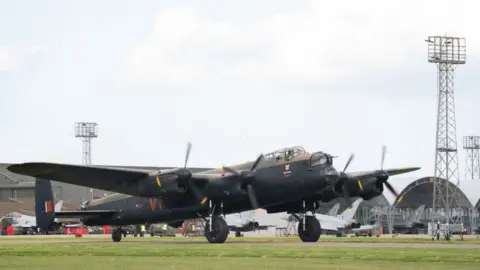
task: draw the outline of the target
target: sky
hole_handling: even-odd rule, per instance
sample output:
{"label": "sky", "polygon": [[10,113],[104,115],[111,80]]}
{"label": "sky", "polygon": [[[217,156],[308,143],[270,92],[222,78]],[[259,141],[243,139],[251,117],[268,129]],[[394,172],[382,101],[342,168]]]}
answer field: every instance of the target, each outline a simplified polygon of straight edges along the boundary
{"label": "sky", "polygon": [[356,156],[347,171],[376,169],[380,167],[381,145],[387,145],[386,168],[420,166],[421,170],[411,173],[412,177],[432,176],[434,172],[436,113],[437,100],[436,65],[427,62],[427,36],[438,35],[466,37],[468,62],[455,70],[455,101],[460,177],[464,179],[465,161],[462,136],[480,135],[479,116],[478,70],[480,66],[480,37],[477,28],[480,22],[475,2],[458,0],[392,1],[329,1],[275,0],[188,1],[120,0],[90,1],[0,1],[0,112],[1,118],[0,163],[40,161],[80,164],[82,160],[82,141],[74,136],[74,121],[97,121],[99,135],[92,143],[92,163],[99,165],[150,166],[183,166],[186,145],[189,140],[193,145],[188,167],[215,167],[253,160],[260,154],[287,146],[301,145],[308,151],[325,151],[336,156],[335,165],[341,170],[351,152]]}

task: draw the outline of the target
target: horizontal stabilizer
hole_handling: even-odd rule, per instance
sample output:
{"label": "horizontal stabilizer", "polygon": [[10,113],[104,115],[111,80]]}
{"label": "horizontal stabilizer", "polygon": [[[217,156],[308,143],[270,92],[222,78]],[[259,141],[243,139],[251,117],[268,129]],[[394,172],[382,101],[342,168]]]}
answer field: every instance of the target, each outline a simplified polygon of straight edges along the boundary
{"label": "horizontal stabilizer", "polygon": [[113,215],[118,212],[115,210],[82,210],[80,211],[69,211],[55,212],[55,217],[62,218],[74,218],[91,217],[106,216]]}

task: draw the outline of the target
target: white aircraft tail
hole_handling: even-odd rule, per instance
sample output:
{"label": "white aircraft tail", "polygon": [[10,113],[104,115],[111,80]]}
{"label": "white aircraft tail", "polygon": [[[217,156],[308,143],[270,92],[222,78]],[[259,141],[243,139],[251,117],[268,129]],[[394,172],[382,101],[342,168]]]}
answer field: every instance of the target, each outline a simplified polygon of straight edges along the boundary
{"label": "white aircraft tail", "polygon": [[411,217],[410,215],[409,221],[414,222],[420,222],[421,219],[423,215],[425,209],[425,205],[420,205],[416,210],[415,212],[412,212]]}
{"label": "white aircraft tail", "polygon": [[340,203],[336,203],[326,214],[326,215],[333,216],[337,216],[339,208],[340,208]]}
{"label": "white aircraft tail", "polygon": [[60,212],[62,208],[63,204],[63,200],[59,200],[55,205],[54,210],[56,212]]}
{"label": "white aircraft tail", "polygon": [[360,198],[353,203],[351,207],[348,208],[339,215],[337,217],[345,221],[352,220],[355,215],[360,204],[363,200],[364,199]]}

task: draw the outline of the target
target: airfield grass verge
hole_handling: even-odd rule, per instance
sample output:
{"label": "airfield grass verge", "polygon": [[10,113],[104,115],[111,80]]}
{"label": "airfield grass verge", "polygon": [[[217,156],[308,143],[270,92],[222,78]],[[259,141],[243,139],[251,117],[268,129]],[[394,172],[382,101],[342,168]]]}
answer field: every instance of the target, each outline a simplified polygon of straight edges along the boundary
{"label": "airfield grass verge", "polygon": [[71,244],[61,243],[42,245],[0,245],[0,269],[153,269],[213,269],[386,269],[452,269],[477,269],[480,262],[480,255],[477,249],[417,248],[413,249],[403,248],[374,248],[286,246],[275,246],[195,244],[185,245],[149,245],[133,242],[104,244],[92,243],[77,243]]}
{"label": "airfield grass verge", "polygon": [[[440,241],[432,241],[431,238],[425,237],[398,237],[394,238],[390,237],[342,237],[322,236],[319,240],[319,242],[335,243],[401,243],[420,244],[424,243],[445,244],[476,244],[480,245],[480,239],[475,237],[471,237],[461,240],[456,238],[450,241],[438,240]],[[72,235],[59,237],[52,236],[48,237],[43,236],[11,237],[0,237],[0,244],[8,242],[23,241],[31,243],[42,243],[42,241],[54,241],[58,242],[63,241],[77,241],[79,242],[86,241],[90,242],[111,240],[110,235],[98,236],[92,237],[87,235],[86,237],[77,238]],[[135,237],[129,236],[122,239],[122,242],[196,242],[203,243],[208,241],[203,237],[152,237],[148,236],[142,237]],[[227,238],[227,242],[262,242],[266,243],[285,242],[302,242],[298,237],[235,237],[231,235]]]}

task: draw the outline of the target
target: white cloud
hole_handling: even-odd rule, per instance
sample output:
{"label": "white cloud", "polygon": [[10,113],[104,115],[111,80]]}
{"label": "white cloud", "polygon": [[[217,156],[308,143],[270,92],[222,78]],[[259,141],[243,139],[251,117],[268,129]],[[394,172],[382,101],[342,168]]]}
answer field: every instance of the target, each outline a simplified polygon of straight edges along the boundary
{"label": "white cloud", "polygon": [[409,67],[412,57],[418,58],[418,54],[426,54],[427,46],[423,40],[429,35],[458,35],[467,37],[467,50],[470,55],[480,53],[480,41],[476,32],[476,27],[480,22],[480,18],[476,14],[478,3],[471,1],[448,1],[444,0],[408,1],[355,0],[347,1],[332,0],[328,1],[316,1],[312,0],[307,9],[266,17],[259,21],[239,23],[227,21],[215,21],[189,9],[169,9],[159,13],[152,35],[135,48],[128,58],[128,64],[125,78],[134,83],[158,83],[165,84],[223,79],[285,83],[300,82],[326,82],[342,79],[354,74],[397,67],[404,68]]}
{"label": "white cloud", "polygon": [[37,54],[40,50],[37,46],[27,47],[17,47],[8,45],[0,48],[0,72],[4,71],[18,71],[23,65],[27,59]]}

